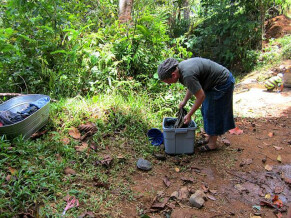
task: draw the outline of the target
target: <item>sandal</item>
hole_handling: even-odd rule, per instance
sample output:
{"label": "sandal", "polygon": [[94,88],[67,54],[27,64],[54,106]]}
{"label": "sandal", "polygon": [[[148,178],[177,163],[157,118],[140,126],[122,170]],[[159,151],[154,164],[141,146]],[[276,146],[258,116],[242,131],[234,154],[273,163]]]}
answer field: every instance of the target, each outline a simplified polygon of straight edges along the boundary
{"label": "sandal", "polygon": [[199,151],[202,152],[206,152],[213,151],[217,150],[217,148],[211,149],[207,144],[205,145],[204,145],[198,148]]}

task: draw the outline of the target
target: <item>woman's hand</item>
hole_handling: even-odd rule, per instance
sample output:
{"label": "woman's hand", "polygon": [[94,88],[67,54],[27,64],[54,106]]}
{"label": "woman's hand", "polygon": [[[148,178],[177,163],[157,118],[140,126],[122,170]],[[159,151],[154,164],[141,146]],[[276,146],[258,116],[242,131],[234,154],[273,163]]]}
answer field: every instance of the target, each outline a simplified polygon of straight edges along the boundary
{"label": "woman's hand", "polygon": [[188,113],[184,118],[184,124],[187,124],[191,122],[191,115]]}

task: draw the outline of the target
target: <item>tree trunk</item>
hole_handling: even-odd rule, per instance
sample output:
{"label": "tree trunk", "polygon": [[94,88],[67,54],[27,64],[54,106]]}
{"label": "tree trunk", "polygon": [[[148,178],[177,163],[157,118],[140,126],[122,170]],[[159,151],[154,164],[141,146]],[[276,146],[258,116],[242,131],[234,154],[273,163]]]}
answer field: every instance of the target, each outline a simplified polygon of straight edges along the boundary
{"label": "tree trunk", "polygon": [[133,4],[133,0],[119,0],[119,19],[121,23],[124,23],[131,20],[131,12]]}
{"label": "tree trunk", "polygon": [[263,0],[260,0],[260,10],[261,26],[261,50],[263,46],[263,42],[265,34],[265,29],[264,25],[265,25],[264,23],[265,19],[265,15],[266,11],[265,10],[265,6]]}
{"label": "tree trunk", "polygon": [[188,0],[184,0],[184,19],[188,21],[189,21],[190,18],[189,13],[190,15],[189,4]]}

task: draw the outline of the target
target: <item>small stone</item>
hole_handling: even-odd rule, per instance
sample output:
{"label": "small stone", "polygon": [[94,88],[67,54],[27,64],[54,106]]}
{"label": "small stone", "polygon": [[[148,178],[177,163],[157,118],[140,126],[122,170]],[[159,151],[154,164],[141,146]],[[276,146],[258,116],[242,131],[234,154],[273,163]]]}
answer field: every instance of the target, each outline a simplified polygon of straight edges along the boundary
{"label": "small stone", "polygon": [[137,163],[137,167],[142,170],[148,171],[152,169],[152,166],[150,162],[144,159],[140,158],[141,159],[138,159]]}
{"label": "small stone", "polygon": [[195,194],[193,194],[192,196],[191,194],[190,201],[189,199],[191,206],[195,207],[199,209],[202,208],[205,202],[206,201],[202,198],[198,197],[194,197]]}
{"label": "small stone", "polygon": [[155,153],[154,155],[157,160],[162,160],[162,161],[166,160],[166,156],[162,154],[158,153]]}
{"label": "small stone", "polygon": [[193,194],[192,194],[189,200],[189,201],[191,205],[192,206],[200,209],[204,204],[205,200],[203,199],[206,198],[205,194],[202,190],[198,190]]}

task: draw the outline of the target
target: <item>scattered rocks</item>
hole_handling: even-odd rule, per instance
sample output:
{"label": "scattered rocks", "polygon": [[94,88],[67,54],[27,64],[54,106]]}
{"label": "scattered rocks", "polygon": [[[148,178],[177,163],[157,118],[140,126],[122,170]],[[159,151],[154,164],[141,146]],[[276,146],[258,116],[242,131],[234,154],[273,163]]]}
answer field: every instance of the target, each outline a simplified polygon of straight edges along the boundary
{"label": "scattered rocks", "polygon": [[151,170],[152,168],[152,166],[150,162],[144,159],[140,158],[141,159],[138,159],[137,163],[137,167],[142,170],[147,171]]}
{"label": "scattered rocks", "polygon": [[205,197],[205,193],[201,190],[197,190],[194,194],[192,194],[189,200],[191,206],[195,207],[199,209],[202,208],[205,202],[205,200],[204,200],[206,196]]}

